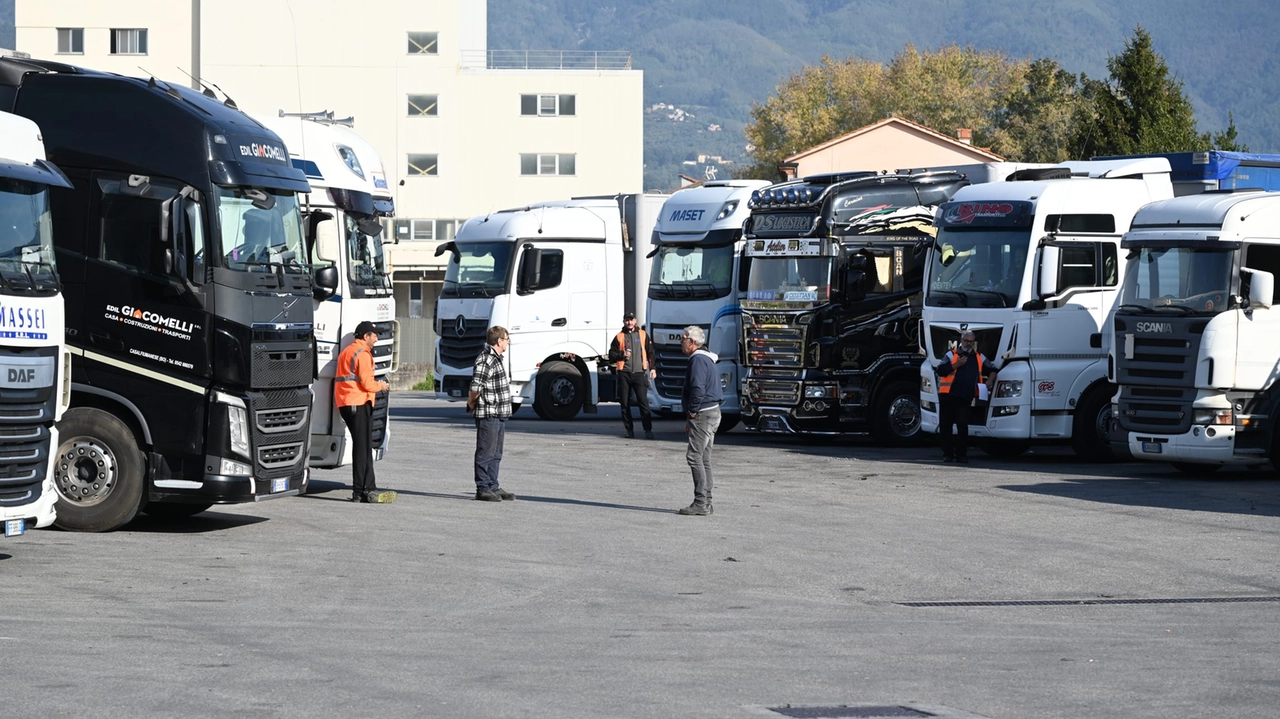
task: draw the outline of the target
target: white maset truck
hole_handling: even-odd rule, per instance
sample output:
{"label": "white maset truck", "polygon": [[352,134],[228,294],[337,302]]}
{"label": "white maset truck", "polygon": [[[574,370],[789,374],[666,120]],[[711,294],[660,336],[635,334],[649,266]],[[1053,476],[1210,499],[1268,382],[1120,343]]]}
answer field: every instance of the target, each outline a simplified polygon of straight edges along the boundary
{"label": "white maset truck", "polygon": [[1275,279],[1280,275],[1280,193],[1255,190],[1217,191],[1150,204],[1138,212],[1121,246],[1128,259],[1123,288],[1112,319],[1111,372],[1119,388],[1116,409],[1119,441],[1138,459],[1168,462],[1181,471],[1205,474],[1226,465],[1280,465],[1280,437],[1276,418],[1280,416],[1280,313]]}
{"label": "white maset truck", "polygon": [[1111,456],[1109,429],[1115,385],[1109,380],[1102,328],[1120,293],[1123,259],[1119,242],[1138,208],[1152,201],[1173,198],[1169,162],[1160,158],[1065,163],[1061,167],[1027,170],[1012,174],[1009,180],[964,187],[936,213],[938,232],[927,267],[921,336],[926,358],[920,370],[922,430],[938,432],[938,383],[934,369],[966,330],[975,333],[979,351],[1000,370],[990,401],[979,401],[971,416],[969,432],[983,450],[998,455],[1017,455],[1036,443],[1070,442],[1079,455],[1094,460]]}
{"label": "white maset truck", "polygon": [[750,211],[747,205],[752,193],[771,184],[762,180],[730,180],[709,182],[675,192],[662,207],[654,233],[653,265],[648,288],[647,330],[654,344],[656,379],[651,388],[650,404],[657,412],[681,413],[681,398],[689,361],[681,347],[682,332],[686,326],[699,325],[707,333],[709,350],[719,356],[717,366],[724,394],[723,417],[719,432],[731,430],[740,420],[739,387],[741,376],[741,298],[745,295],[746,259],[742,257],[742,227]]}
{"label": "white maset truck", "polygon": [[37,124],[27,119],[0,111],[0,518],[6,538],[23,534],[30,528],[50,526],[55,520],[56,492],[53,481],[53,465],[58,436],[55,424],[69,403],[70,356],[66,351],[64,337],[64,309],[54,256],[49,187],[71,187],[63,173],[47,161]]}
{"label": "white maset truck", "polygon": [[471,218],[460,227],[454,240],[442,245],[437,253],[452,253],[436,308],[437,338],[435,369],[439,397],[455,401],[466,400],[475,358],[484,346],[487,328],[497,325],[509,329],[511,344],[503,359],[508,363],[513,404],[531,404],[540,418],[558,420],[571,419],[581,411],[594,412],[599,402],[616,401],[616,382],[607,355],[610,343],[622,326],[624,312],[636,312],[639,323],[645,323],[645,294],[649,284],[651,235],[666,194],[641,194],[544,202]]}
{"label": "white maset truck", "polygon": [[[394,203],[379,154],[368,141],[347,126],[350,120],[334,120],[332,112],[281,114],[259,120],[282,138],[288,148],[293,166],[305,172],[312,191],[302,197],[302,211],[310,262],[316,275],[329,275],[327,283],[316,282],[314,305],[317,371],[311,417],[311,451],[309,461],[311,468],[337,468],[351,463],[352,446],[349,433],[335,406],[333,388],[337,359],[341,348],[350,343],[355,325],[366,320],[373,322],[379,334],[374,349],[374,373],[380,380],[396,370],[398,335],[390,270],[383,249],[383,219],[394,216]],[[384,391],[376,399],[372,424],[375,461],[383,458],[389,441],[388,422],[389,396]]]}

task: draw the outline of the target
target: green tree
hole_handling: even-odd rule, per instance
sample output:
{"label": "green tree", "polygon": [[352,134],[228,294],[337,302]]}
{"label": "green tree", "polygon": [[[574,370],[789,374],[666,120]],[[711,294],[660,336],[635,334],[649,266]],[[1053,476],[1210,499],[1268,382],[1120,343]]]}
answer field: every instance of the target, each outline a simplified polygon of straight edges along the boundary
{"label": "green tree", "polygon": [[1151,36],[1139,25],[1120,55],[1108,57],[1109,80],[1103,81],[1081,77],[1084,100],[1077,115],[1073,154],[1082,157],[1188,151],[1201,149],[1207,137],[1197,133],[1193,109],[1183,90],[1183,83],[1171,74],[1162,56],[1153,50]]}
{"label": "green tree", "polygon": [[1075,75],[1061,68],[1056,61],[1042,57],[1030,63],[1022,84],[1014,89],[1003,101],[1004,115],[991,142],[992,150],[1008,159],[1025,162],[1055,163],[1073,159],[1070,149],[1073,127],[1081,102],[1080,85]]}
{"label": "green tree", "polygon": [[1229,123],[1226,129],[1212,135],[1206,143],[1210,147],[1218,150],[1240,152],[1250,152],[1248,146],[1239,142],[1237,129],[1234,123],[1234,118],[1233,113],[1229,111],[1228,115]]}

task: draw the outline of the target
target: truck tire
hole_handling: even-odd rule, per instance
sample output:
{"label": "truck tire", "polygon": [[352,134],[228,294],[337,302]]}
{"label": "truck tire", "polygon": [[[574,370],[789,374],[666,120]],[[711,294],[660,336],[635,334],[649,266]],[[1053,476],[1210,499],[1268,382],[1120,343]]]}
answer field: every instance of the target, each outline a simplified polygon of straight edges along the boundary
{"label": "truck tire", "polygon": [[1072,448],[1079,457],[1088,461],[1103,462],[1112,461],[1115,457],[1110,444],[1108,433],[1112,417],[1111,398],[1115,393],[1110,385],[1104,384],[1087,391],[1076,408],[1072,436]]}
{"label": "truck tire", "polygon": [[161,519],[177,519],[190,517],[203,512],[212,507],[213,503],[188,503],[166,502],[148,502],[141,511],[149,516]]}
{"label": "truck tire", "polygon": [[733,429],[739,424],[741,417],[739,414],[724,414],[720,424],[717,429],[716,434],[719,435],[727,433]]}
{"label": "truck tire", "polygon": [[58,494],[56,527],[73,531],[96,532],[110,531],[125,525],[137,515],[143,502],[145,486],[144,458],[131,429],[122,421],[108,412],[93,408],[74,408],[67,411],[58,425],[61,440],[54,466],[54,484]]}
{"label": "truck tire", "polygon": [[922,438],[919,384],[906,381],[893,381],[878,392],[872,406],[870,433],[879,444],[899,446],[921,443]]}
{"label": "truck tire", "polygon": [[584,383],[580,372],[576,366],[561,360],[545,364],[537,374],[534,408],[539,417],[545,420],[562,421],[574,418],[582,408],[585,395]]}

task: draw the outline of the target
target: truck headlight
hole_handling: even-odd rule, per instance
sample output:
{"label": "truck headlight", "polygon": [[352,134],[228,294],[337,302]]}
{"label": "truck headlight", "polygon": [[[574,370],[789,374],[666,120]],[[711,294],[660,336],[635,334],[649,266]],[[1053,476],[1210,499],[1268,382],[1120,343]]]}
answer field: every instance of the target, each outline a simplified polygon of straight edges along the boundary
{"label": "truck headlight", "polygon": [[1224,409],[1194,409],[1193,424],[1210,425],[1231,425],[1233,422],[1233,413],[1231,408]]}
{"label": "truck headlight", "polygon": [[1023,380],[998,380],[996,384],[995,395],[996,398],[1012,398],[1021,397],[1023,393]]}
{"label": "truck headlight", "polygon": [[245,407],[228,406],[229,433],[231,450],[246,458],[250,457],[249,446],[249,432],[247,424],[247,413]]}
{"label": "truck headlight", "polygon": [[921,393],[926,394],[933,394],[933,385],[931,377],[922,375],[920,389]]}
{"label": "truck headlight", "polygon": [[731,373],[720,373],[720,379],[722,390],[726,391],[730,389],[732,377]]}
{"label": "truck headlight", "polygon": [[834,398],[836,387],[833,385],[806,385],[804,392],[804,398]]}

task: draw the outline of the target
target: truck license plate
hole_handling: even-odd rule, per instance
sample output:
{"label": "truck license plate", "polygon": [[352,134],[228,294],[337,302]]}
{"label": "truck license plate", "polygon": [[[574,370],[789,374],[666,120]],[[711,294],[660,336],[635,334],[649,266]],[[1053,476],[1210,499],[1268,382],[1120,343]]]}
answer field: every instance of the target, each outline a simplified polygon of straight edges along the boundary
{"label": "truck license plate", "polygon": [[286,491],[288,488],[288,479],[286,476],[285,478],[272,479],[272,493],[276,493]]}
{"label": "truck license plate", "polygon": [[18,536],[25,533],[25,519],[18,519],[5,520],[5,536],[8,537]]}
{"label": "truck license plate", "polygon": [[1142,451],[1145,453],[1162,453],[1162,444],[1157,442],[1142,442]]}

